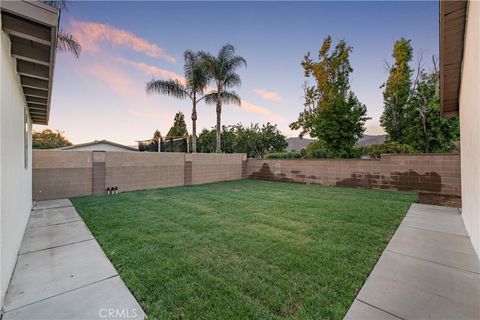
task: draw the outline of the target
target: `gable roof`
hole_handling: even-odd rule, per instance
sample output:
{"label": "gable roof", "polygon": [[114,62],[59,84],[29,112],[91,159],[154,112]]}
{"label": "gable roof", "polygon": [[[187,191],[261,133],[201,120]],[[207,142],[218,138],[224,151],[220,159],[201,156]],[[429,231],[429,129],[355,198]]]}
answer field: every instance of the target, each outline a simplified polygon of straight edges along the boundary
{"label": "gable roof", "polygon": [[74,145],[60,148],[57,148],[57,150],[73,150],[77,148],[85,147],[89,146],[93,146],[101,144],[106,144],[117,147],[125,149],[131,151],[138,151],[138,150],[132,147],[113,142],[106,140],[95,140],[95,141],[79,144]]}
{"label": "gable roof", "polygon": [[467,7],[468,2],[464,0],[450,1],[446,1],[440,0],[440,57],[440,91],[441,115],[445,117],[457,116],[459,111],[459,97],[462,65]]}

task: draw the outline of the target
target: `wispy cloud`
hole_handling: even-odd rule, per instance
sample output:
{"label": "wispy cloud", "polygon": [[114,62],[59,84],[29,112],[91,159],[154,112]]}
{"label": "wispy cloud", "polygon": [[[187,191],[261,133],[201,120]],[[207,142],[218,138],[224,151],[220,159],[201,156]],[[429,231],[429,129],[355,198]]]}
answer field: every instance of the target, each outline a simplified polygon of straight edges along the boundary
{"label": "wispy cloud", "polygon": [[143,72],[151,76],[156,76],[162,78],[166,80],[171,79],[177,80],[183,84],[185,83],[185,78],[182,76],[174,72],[161,68],[151,65],[140,62],[133,61],[122,57],[118,57],[114,59],[119,62],[123,63],[132,67],[139,71]]}
{"label": "wispy cloud", "polygon": [[284,121],[285,119],[284,117],[274,113],[270,110],[264,107],[249,102],[245,100],[242,100],[241,107],[243,109],[249,112],[251,112],[259,114],[267,118],[272,121]]}
{"label": "wispy cloud", "polygon": [[135,116],[140,116],[148,118],[154,117],[161,120],[170,119],[173,117],[171,113],[159,109],[146,94],[142,83],[138,83],[120,69],[108,64],[97,64],[86,69],[86,72],[107,87],[111,91],[120,96],[124,97],[124,105],[129,106],[127,110],[128,113]]}
{"label": "wispy cloud", "polygon": [[81,43],[83,50],[95,52],[99,51],[99,44],[102,43],[108,44],[114,47],[125,47],[137,52],[143,53],[151,57],[161,59],[174,64],[177,60],[172,56],[165,53],[165,50],[157,45],[135,35],[129,31],[117,28],[106,24],[91,22],[86,22],[75,20],[71,20],[72,31]]}
{"label": "wispy cloud", "polygon": [[270,101],[275,102],[279,102],[283,101],[283,98],[277,92],[273,91],[268,91],[264,89],[254,89],[255,94],[256,93],[264,99]]}

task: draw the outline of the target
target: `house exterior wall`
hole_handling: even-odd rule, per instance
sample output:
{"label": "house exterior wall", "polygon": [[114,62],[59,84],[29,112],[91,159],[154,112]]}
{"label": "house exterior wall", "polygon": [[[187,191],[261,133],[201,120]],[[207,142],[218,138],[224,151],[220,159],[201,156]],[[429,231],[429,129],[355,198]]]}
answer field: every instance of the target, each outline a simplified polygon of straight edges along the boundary
{"label": "house exterior wall", "polygon": [[86,146],[80,146],[76,147],[66,150],[60,150],[63,151],[101,151],[122,152],[133,152],[135,151],[129,149],[120,147],[105,143],[100,143],[98,144]]}
{"label": "house exterior wall", "polygon": [[461,136],[461,156],[462,190],[462,217],[476,252],[480,257],[480,53],[480,1],[469,1],[466,25],[465,42],[459,104]]}
{"label": "house exterior wall", "polygon": [[[28,114],[27,133],[25,131],[25,116],[26,104],[16,70],[16,63],[10,53],[10,41],[8,36],[1,30],[1,86],[0,121],[1,125],[0,136],[0,230],[1,241],[0,248],[0,272],[1,276],[0,285],[0,307],[2,306],[6,291],[16,262],[17,256],[30,213],[32,201],[32,174],[31,143],[31,123]],[[28,147],[25,151],[25,133],[27,137]],[[27,155],[27,166],[25,166],[25,155]]]}

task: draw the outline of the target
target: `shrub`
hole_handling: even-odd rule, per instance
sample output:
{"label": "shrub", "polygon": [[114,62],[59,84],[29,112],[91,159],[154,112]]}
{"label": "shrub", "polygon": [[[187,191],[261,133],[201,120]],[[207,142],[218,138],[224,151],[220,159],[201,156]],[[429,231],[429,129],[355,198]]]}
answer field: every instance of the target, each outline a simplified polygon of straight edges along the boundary
{"label": "shrub", "polygon": [[302,154],[300,152],[292,151],[290,152],[283,152],[269,153],[264,156],[265,159],[298,159],[302,158]]}
{"label": "shrub", "polygon": [[360,158],[362,155],[362,149],[355,147],[348,151],[345,150],[339,151],[332,150],[328,148],[324,142],[319,140],[315,140],[315,141],[309,144],[306,149],[303,150],[303,156],[306,158]]}
{"label": "shrub", "polygon": [[408,154],[415,153],[415,151],[413,147],[409,145],[396,142],[386,142],[388,143],[372,145],[370,148],[370,157],[375,158],[380,158],[381,154],[400,154],[404,153]]}

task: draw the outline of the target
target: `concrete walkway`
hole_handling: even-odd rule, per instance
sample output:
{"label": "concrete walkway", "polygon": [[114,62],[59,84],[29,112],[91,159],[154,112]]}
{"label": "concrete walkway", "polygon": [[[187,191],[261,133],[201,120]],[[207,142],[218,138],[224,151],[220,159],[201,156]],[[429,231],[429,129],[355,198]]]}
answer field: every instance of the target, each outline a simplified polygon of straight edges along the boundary
{"label": "concrete walkway", "polygon": [[36,208],[32,211],[14,272],[5,299],[3,319],[144,319],[144,314],[140,306],[130,292],[69,200],[40,201]]}
{"label": "concrete walkway", "polygon": [[428,205],[413,204],[364,285],[344,318],[349,320],[402,319],[480,319],[480,263],[466,232],[458,209]]}

